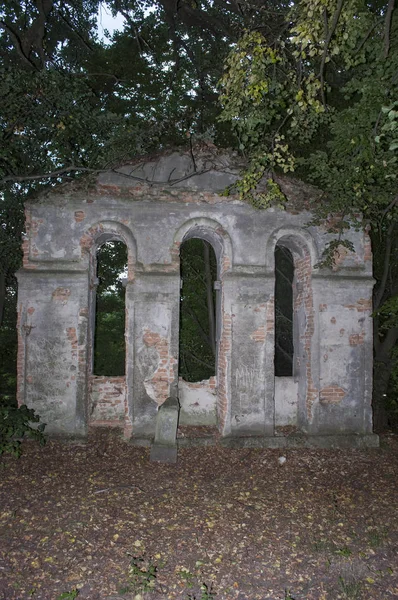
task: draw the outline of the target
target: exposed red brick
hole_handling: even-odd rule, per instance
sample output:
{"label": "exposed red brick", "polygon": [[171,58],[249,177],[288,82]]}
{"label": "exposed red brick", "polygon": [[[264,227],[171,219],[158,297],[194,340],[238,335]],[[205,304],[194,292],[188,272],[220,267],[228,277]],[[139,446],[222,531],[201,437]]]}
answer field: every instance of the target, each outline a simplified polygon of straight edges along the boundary
{"label": "exposed red brick", "polygon": [[64,303],[66,303],[68,300],[71,293],[70,289],[63,287],[57,287],[52,293],[52,297],[54,300],[58,300]]}
{"label": "exposed red brick", "polygon": [[351,334],[349,337],[349,342],[350,346],[354,346],[361,345],[364,343],[365,335],[363,332],[359,334]]}
{"label": "exposed red brick", "polygon": [[89,412],[90,424],[106,423],[110,425],[122,427],[126,425],[125,411],[126,391],[126,380],[125,376],[112,377],[92,375],[89,379]]}
{"label": "exposed red brick", "polygon": [[82,252],[90,250],[94,243],[95,239],[97,235],[104,232],[104,226],[100,223],[95,226],[91,227],[80,239],[80,245]]}
{"label": "exposed red brick", "polygon": [[221,270],[222,274],[224,274],[231,266],[231,262],[228,256],[224,255],[222,259]]}
{"label": "exposed red brick", "polygon": [[185,386],[192,390],[204,390],[208,389],[211,390],[215,390],[217,386],[217,380],[216,376],[211,376],[210,379],[197,382],[190,382],[186,381],[181,377],[179,377],[179,381],[183,381]]}
{"label": "exposed red brick", "polygon": [[267,303],[266,322],[266,333],[269,334],[274,335],[275,327],[275,300],[273,295],[271,295]]}
{"label": "exposed red brick", "polygon": [[18,406],[20,406],[25,403],[24,395],[25,375],[25,357],[26,347],[25,342],[27,333],[25,324],[24,323],[24,312],[22,303],[18,303],[17,322],[18,349],[17,354],[17,390],[16,394]]}
{"label": "exposed red brick", "polygon": [[320,402],[323,404],[337,404],[342,401],[346,394],[346,390],[337,385],[332,385],[321,389],[319,396]]}
{"label": "exposed red brick", "polygon": [[368,262],[372,260],[372,251],[371,240],[368,231],[364,231],[364,261]]}
{"label": "exposed red brick", "polygon": [[356,310],[359,312],[364,312],[371,311],[372,309],[372,299],[370,298],[359,298],[355,304],[348,304],[344,305],[344,308],[347,308],[352,310]]}
{"label": "exposed red brick", "polygon": [[295,288],[296,292],[294,302],[294,314],[303,306],[306,314],[306,323],[305,330],[301,332],[300,337],[304,352],[301,368],[305,368],[306,378],[306,407],[308,420],[312,421],[312,408],[318,396],[318,390],[312,376],[312,355],[311,348],[312,338],[315,330],[314,321],[314,314],[312,284],[311,278],[312,272],[311,257],[307,248],[304,257],[300,257],[293,253],[295,272]]}
{"label": "exposed red brick", "polygon": [[84,220],[86,215],[85,216],[85,212],[81,210],[79,210],[74,212],[74,216],[75,222],[79,223],[80,222]]}
{"label": "exposed red brick", "polygon": [[219,345],[217,382],[218,384],[217,411],[220,431],[222,431],[226,422],[228,406],[228,393],[227,386],[228,366],[231,361],[232,320],[232,315],[224,310],[224,297],[222,297],[222,331]]}
{"label": "exposed red brick", "polygon": [[346,247],[342,245],[339,245],[336,249],[333,255],[333,264],[332,269],[333,271],[337,271],[341,265],[345,262],[345,260],[349,255],[353,255],[353,252]]}
{"label": "exposed red brick", "polygon": [[[256,342],[263,342],[265,341],[266,333],[265,326],[261,325],[258,329],[251,334],[250,333],[250,338]],[[267,325],[268,327],[268,322]]]}

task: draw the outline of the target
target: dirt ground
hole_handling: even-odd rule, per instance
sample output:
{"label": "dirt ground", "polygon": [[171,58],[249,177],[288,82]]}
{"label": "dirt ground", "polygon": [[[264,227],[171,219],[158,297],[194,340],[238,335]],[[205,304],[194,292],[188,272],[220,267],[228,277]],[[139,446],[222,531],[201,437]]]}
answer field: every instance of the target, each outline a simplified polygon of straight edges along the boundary
{"label": "dirt ground", "polygon": [[[0,600],[84,600],[136,599],[233,600],[292,600],[381,599],[398,598],[398,527],[397,512],[398,438],[392,435],[382,438],[380,449],[360,450],[298,450],[229,449],[218,447],[180,449],[177,465],[149,463],[149,449],[133,447],[120,439],[117,433],[99,430],[91,435],[86,446],[50,442],[42,448],[32,442],[25,444],[22,458],[2,457],[0,465]],[[288,460],[281,466],[277,460],[282,454]]]}

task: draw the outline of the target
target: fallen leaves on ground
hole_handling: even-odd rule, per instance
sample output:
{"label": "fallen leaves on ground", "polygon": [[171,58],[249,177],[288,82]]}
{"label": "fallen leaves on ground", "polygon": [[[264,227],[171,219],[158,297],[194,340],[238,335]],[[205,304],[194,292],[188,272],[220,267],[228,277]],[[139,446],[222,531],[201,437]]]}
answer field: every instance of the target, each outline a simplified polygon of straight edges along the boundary
{"label": "fallen leaves on ground", "polygon": [[383,437],[381,449],[357,450],[284,450],[286,462],[281,466],[279,450],[222,448],[218,446],[180,449],[176,466],[149,462],[149,449],[134,447],[121,440],[115,432],[96,430],[85,445],[70,445],[52,441],[43,448],[26,442],[22,458],[3,457],[0,466],[0,600],[56,600],[60,598],[84,600],[138,599],[147,600],[312,600],[361,599],[384,600],[398,597],[398,570],[396,558],[398,547],[397,514],[398,437]]}

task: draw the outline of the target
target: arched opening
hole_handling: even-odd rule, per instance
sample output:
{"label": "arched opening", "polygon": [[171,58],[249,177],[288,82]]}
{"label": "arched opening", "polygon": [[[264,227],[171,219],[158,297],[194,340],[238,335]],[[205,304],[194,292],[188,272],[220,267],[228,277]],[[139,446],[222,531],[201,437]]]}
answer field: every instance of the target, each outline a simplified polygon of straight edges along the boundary
{"label": "arched opening", "polygon": [[218,347],[221,326],[220,321],[221,300],[220,295],[220,284],[217,280],[219,269],[219,261],[212,244],[204,237],[194,237],[192,230],[180,246],[180,267],[181,277],[180,300],[179,357],[179,377],[178,390],[180,406],[179,426],[216,426],[218,421],[217,410],[217,369]]}
{"label": "arched opening", "polygon": [[128,254],[126,244],[118,240],[108,240],[98,247],[96,255],[96,263],[97,281],[95,303],[95,322],[93,364],[93,373],[97,376],[117,377],[125,375],[126,352],[125,335],[125,291],[124,282],[127,277]]}
{"label": "arched opening", "polygon": [[294,305],[293,291],[294,269],[294,262],[292,254],[289,249],[284,246],[278,244],[275,248],[275,343],[274,366],[274,373],[276,377],[291,377],[293,373],[294,352],[293,331]]}
{"label": "arched opening", "polygon": [[183,242],[180,248],[180,268],[181,276],[180,309],[179,362],[179,376],[188,382],[196,382],[207,380],[216,375],[218,325],[218,302],[215,282],[217,281],[217,261],[213,247],[207,240],[196,238],[192,238]]}
{"label": "arched opening", "polygon": [[[312,365],[312,348],[315,329],[312,282],[312,273],[313,255],[311,251],[311,241],[307,235],[300,232],[287,232],[278,238],[275,250],[275,385],[274,389],[275,407],[275,427],[276,435],[285,435],[295,429],[306,430],[312,406],[317,393]],[[279,352],[281,346],[284,352]]]}

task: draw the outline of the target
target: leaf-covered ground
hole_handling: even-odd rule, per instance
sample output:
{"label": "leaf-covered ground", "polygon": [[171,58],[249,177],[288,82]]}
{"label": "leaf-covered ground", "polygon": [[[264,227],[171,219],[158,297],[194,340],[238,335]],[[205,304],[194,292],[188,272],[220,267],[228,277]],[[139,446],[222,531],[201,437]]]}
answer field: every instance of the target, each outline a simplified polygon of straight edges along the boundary
{"label": "leaf-covered ground", "polygon": [[383,437],[381,449],[367,450],[290,450],[283,452],[287,459],[282,467],[278,462],[281,451],[252,449],[231,450],[218,447],[180,449],[177,465],[150,463],[148,449],[133,447],[122,441],[115,432],[96,431],[85,445],[69,445],[51,441],[44,448],[26,442],[22,458],[2,457],[0,468],[0,599],[10,600],[107,599],[120,598],[222,600],[264,600],[379,599],[398,598],[398,530],[397,509],[398,439],[393,436]]}

